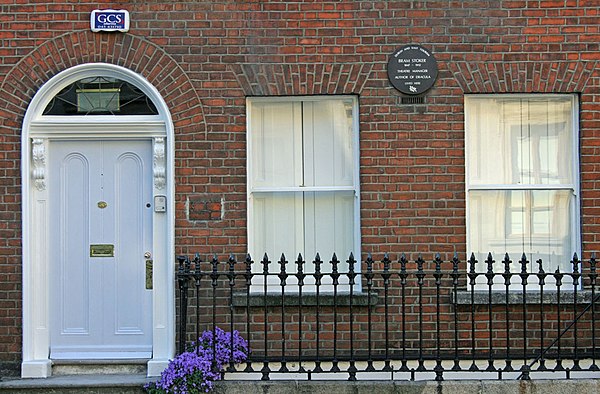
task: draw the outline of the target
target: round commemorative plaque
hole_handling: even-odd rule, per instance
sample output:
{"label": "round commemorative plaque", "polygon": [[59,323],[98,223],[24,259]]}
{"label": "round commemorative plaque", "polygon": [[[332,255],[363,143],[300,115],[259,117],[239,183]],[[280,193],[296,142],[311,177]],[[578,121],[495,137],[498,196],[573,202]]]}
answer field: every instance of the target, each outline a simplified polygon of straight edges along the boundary
{"label": "round commemorative plaque", "polygon": [[414,95],[422,94],[431,88],[434,84],[438,73],[437,62],[433,55],[427,50],[421,46],[417,45],[408,45],[398,49],[393,53],[388,62],[388,77],[391,83],[396,89],[405,94]]}

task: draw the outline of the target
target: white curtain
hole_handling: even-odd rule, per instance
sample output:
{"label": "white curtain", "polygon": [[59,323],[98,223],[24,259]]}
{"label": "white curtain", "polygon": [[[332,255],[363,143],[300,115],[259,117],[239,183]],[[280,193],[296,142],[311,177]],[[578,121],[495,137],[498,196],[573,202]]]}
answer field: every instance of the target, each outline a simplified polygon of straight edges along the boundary
{"label": "white curtain", "polygon": [[[467,153],[468,242],[469,252],[474,252],[481,263],[490,251],[496,261],[495,271],[503,271],[504,267],[501,262],[506,252],[516,263],[524,252],[531,263],[529,269],[536,273],[539,267],[533,263],[538,259],[543,259],[545,271],[552,272],[559,268],[563,272],[571,270],[570,261],[575,251],[575,235],[578,230],[574,224],[575,200],[575,159],[573,155],[573,142],[576,137],[572,120],[573,103],[569,96],[488,97],[479,96],[467,98],[466,140]],[[518,271],[522,268],[514,263],[511,270]]]}

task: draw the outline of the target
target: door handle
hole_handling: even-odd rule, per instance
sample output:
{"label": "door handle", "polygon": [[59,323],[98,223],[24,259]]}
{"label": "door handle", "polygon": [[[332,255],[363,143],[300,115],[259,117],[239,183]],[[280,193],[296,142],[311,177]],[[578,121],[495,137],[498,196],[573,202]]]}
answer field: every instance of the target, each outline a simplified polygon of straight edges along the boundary
{"label": "door handle", "polygon": [[153,288],[153,261],[151,258],[152,256],[150,251],[146,251],[144,254],[145,262],[145,288],[149,290]]}
{"label": "door handle", "polygon": [[146,259],[145,262],[145,288],[148,290],[153,289],[153,260],[151,259]]}

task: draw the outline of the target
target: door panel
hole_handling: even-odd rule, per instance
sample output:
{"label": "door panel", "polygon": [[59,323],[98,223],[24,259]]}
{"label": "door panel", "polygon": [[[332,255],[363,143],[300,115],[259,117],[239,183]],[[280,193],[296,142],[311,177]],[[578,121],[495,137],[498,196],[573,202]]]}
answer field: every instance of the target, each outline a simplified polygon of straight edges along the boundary
{"label": "door panel", "polygon": [[[152,196],[151,141],[55,141],[50,144],[50,167],[49,176],[51,240],[51,358],[151,358],[151,290],[145,289],[145,251],[152,251],[152,210],[147,206]],[[91,245],[114,245],[113,256],[93,257],[90,249]]]}
{"label": "door panel", "polygon": [[[61,237],[51,244],[59,246],[63,256],[58,262],[58,268],[62,274],[57,280],[60,304],[61,327],[62,333],[76,335],[90,335],[90,329],[89,302],[90,266],[85,264],[78,264],[66,265],[71,261],[83,261],[88,252],[89,237],[84,228],[89,228],[89,188],[89,163],[85,156],[78,153],[72,153],[65,156],[61,170],[61,176],[64,181],[60,185],[60,211],[65,213],[57,220],[51,220],[60,226],[60,232],[67,234],[80,234],[80,237]],[[63,309],[68,301],[70,310],[67,314]]]}
{"label": "door panel", "polygon": [[143,262],[144,246],[149,244],[151,240],[142,238],[145,235],[149,235],[150,231],[144,231],[145,221],[145,213],[150,210],[144,207],[144,203],[151,200],[144,195],[143,183],[130,181],[134,179],[144,179],[143,163],[137,155],[126,153],[116,158],[114,167],[115,205],[115,248],[120,252],[115,256],[116,264],[112,279],[117,294],[113,294],[117,300],[130,300],[130,303],[116,303],[114,332],[124,334],[143,333],[143,327],[139,324],[143,322],[145,311],[140,308],[131,308],[131,305],[142,305],[144,292],[140,292],[137,287],[131,287],[129,283],[145,284],[145,271],[139,267],[145,268],[145,265],[135,264],[126,264],[130,261]]}

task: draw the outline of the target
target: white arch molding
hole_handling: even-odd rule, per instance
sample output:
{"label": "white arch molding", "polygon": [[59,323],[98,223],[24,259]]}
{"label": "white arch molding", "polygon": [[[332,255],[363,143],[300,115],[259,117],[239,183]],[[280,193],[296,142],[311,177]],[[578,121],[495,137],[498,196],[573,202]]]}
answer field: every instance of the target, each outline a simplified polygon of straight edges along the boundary
{"label": "white arch molding", "polygon": [[[47,170],[48,141],[54,140],[111,139],[144,139],[153,141],[153,162],[154,171],[153,194],[167,196],[167,212],[153,212],[153,223],[154,264],[152,306],[152,357],[148,362],[148,376],[158,376],[167,365],[175,350],[174,273],[174,136],[172,120],[167,106],[159,93],[145,78],[121,66],[103,63],[91,63],[76,66],[59,73],[42,86],[31,101],[24,118],[22,133],[21,169],[22,173],[23,277],[23,328],[22,377],[49,377],[52,372],[52,361],[50,357],[49,255],[48,191],[46,186]],[[148,96],[156,106],[159,115],[113,116],[42,116],[43,111],[52,98],[67,86],[83,78],[99,76],[114,77],[133,84]]]}

